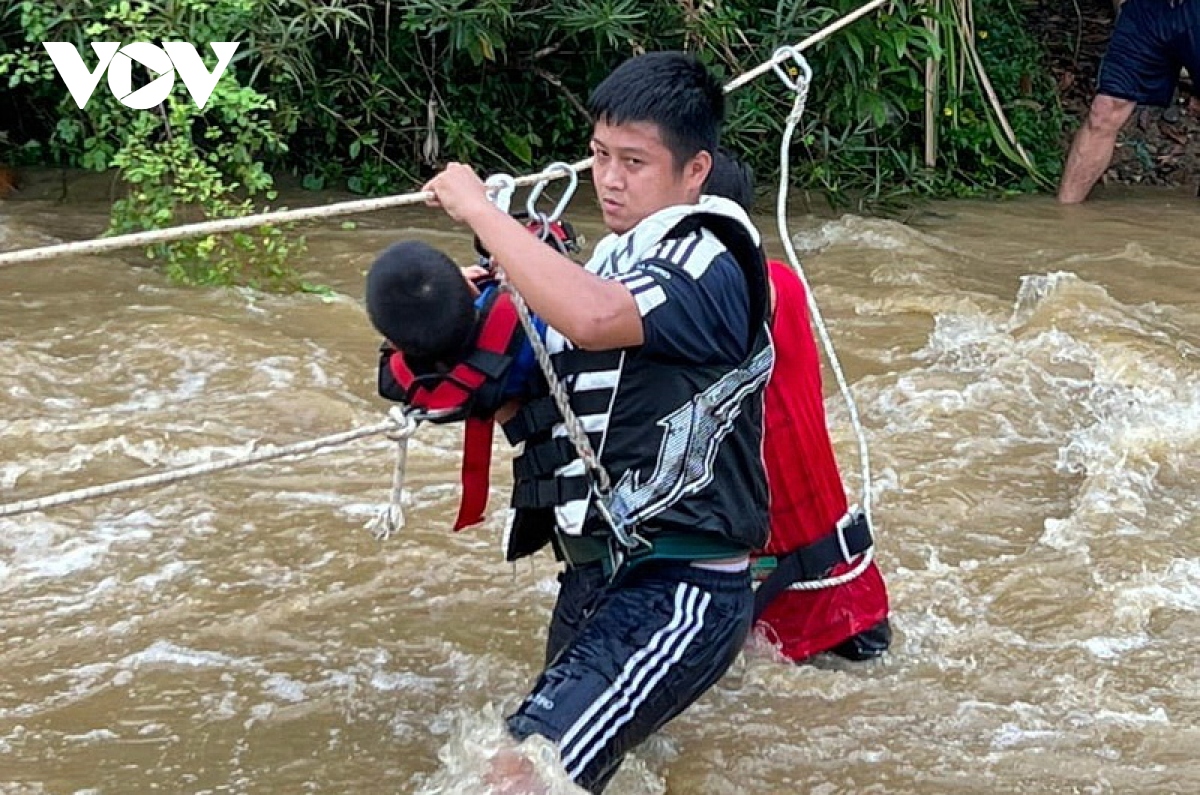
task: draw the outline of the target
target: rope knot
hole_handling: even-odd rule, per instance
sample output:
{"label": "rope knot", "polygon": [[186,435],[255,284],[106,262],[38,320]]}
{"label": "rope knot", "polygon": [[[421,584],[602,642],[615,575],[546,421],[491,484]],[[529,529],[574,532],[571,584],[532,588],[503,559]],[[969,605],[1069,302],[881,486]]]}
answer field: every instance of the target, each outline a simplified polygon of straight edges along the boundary
{"label": "rope knot", "polygon": [[384,432],[387,438],[397,442],[405,441],[414,434],[419,424],[419,420],[413,414],[399,406],[392,406],[388,412],[388,418],[394,426]]}

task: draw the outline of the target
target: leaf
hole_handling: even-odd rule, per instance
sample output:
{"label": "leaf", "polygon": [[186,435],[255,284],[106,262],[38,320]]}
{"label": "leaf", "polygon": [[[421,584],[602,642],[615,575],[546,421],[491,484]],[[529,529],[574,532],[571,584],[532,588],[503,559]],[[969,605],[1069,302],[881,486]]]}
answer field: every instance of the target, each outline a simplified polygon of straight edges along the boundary
{"label": "leaf", "polygon": [[532,154],[530,141],[528,136],[516,134],[510,131],[505,131],[503,135],[504,144],[511,153],[524,165],[529,165],[532,161]]}

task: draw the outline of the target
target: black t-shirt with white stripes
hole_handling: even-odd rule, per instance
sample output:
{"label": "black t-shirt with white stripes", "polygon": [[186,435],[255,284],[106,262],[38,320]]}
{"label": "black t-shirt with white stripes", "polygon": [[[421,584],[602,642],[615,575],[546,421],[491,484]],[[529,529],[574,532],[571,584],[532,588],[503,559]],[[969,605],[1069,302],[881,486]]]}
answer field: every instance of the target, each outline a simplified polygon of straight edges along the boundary
{"label": "black t-shirt with white stripes", "polygon": [[744,274],[733,256],[723,249],[714,251],[712,258],[686,247],[678,252],[669,251],[678,241],[667,241],[617,280],[629,289],[636,301],[643,320],[644,343],[642,352],[653,357],[702,365],[738,364],[746,357],[749,319],[747,286]]}

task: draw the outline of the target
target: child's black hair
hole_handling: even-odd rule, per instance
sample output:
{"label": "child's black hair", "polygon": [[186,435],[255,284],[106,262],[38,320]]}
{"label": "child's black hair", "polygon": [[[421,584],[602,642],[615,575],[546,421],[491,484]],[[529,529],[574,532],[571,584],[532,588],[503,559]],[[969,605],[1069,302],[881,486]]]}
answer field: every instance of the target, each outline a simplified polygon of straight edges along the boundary
{"label": "child's black hair", "polygon": [[751,212],[755,201],[754,178],[751,168],[726,149],[722,148],[714,154],[712,166],[702,192],[709,195],[718,196],[734,201],[743,207],[747,212]]}
{"label": "child's black hair", "polygon": [[433,362],[457,359],[470,339],[476,315],[473,295],[457,265],[444,253],[420,241],[403,241],[386,248],[371,266],[366,279],[366,309],[371,322],[377,331],[408,357]]}

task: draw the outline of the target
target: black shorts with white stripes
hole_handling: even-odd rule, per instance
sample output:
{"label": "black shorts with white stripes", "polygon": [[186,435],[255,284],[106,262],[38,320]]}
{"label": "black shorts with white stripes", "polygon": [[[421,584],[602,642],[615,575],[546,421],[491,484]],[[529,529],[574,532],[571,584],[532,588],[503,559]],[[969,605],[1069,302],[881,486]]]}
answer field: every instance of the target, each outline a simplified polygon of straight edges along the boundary
{"label": "black shorts with white stripes", "polygon": [[537,733],[557,744],[565,769],[576,783],[594,793],[601,792],[625,755],[692,703],[721,678],[741,651],[752,624],[753,594],[749,571],[729,573],[698,568],[683,562],[664,561],[641,564],[615,587],[606,587],[597,575],[599,564],[569,570],[563,575],[548,647],[553,658],[520,708],[507,720],[511,733],[520,740]]}

